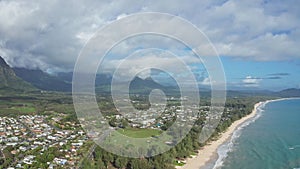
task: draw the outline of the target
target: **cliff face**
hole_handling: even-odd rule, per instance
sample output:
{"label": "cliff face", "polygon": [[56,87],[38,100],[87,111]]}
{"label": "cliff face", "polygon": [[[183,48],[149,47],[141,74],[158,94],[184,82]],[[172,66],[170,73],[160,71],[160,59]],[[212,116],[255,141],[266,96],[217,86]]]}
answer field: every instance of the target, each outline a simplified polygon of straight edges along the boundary
{"label": "cliff face", "polygon": [[30,90],[34,90],[35,88],[28,83],[24,81],[18,77],[16,75],[12,68],[6,63],[4,59],[0,56],[0,88],[7,88],[21,90],[25,90],[23,91]]}

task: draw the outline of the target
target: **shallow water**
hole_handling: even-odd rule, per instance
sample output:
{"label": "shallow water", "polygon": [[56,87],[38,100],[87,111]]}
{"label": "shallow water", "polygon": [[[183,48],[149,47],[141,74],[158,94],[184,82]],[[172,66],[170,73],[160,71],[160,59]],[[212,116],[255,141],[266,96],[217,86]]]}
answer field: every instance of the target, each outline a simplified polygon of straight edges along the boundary
{"label": "shallow water", "polygon": [[300,99],[294,99],[292,100],[285,100],[270,102],[259,107],[256,117],[246,122],[237,129],[234,133],[232,139],[223,145],[218,150],[219,158],[214,168],[231,169],[263,169],[274,168],[279,169],[296,168],[300,168]]}

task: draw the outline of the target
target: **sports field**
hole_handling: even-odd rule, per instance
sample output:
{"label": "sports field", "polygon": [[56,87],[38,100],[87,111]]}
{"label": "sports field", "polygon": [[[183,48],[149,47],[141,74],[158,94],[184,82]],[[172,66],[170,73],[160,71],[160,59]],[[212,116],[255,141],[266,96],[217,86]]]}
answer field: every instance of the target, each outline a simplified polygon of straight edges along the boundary
{"label": "sports field", "polygon": [[146,138],[148,137],[160,135],[162,131],[154,129],[142,129],[131,128],[127,129],[118,129],[117,131],[120,133],[129,137],[136,138]]}

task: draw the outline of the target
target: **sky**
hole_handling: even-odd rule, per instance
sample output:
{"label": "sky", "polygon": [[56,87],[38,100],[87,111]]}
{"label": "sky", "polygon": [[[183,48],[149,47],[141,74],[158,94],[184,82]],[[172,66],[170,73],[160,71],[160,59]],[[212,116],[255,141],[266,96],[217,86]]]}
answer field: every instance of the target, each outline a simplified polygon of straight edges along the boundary
{"label": "sky", "polygon": [[[116,1],[96,0],[77,1],[73,0],[68,1],[54,0],[49,1],[21,0],[0,0],[0,55],[13,67],[23,67],[31,69],[40,69],[46,72],[53,73],[63,71],[72,71],[77,58],[82,48],[98,29],[123,17],[140,12],[158,12],[167,13],[181,17],[192,23],[206,35],[215,47],[222,61],[227,82],[227,88],[232,89],[257,89],[280,90],[286,88],[300,88],[300,17],[300,0],[214,0],[192,0],[185,2],[178,0],[163,0],[142,1],[120,0]],[[194,61],[193,57],[189,56],[189,51],[163,38],[147,37],[147,43],[157,45],[166,50],[170,50],[181,57],[192,65]],[[117,62],[118,54],[123,53],[127,49],[138,44],[138,49],[148,45],[140,46],[143,38],[125,42],[120,44],[105,65],[109,67]],[[199,83],[205,85],[208,79],[205,75],[199,79]],[[135,58],[131,59],[132,64],[142,63],[140,59]],[[159,63],[171,66],[173,60]],[[156,55],[144,55],[150,61]],[[165,44],[170,45],[165,48]]]}

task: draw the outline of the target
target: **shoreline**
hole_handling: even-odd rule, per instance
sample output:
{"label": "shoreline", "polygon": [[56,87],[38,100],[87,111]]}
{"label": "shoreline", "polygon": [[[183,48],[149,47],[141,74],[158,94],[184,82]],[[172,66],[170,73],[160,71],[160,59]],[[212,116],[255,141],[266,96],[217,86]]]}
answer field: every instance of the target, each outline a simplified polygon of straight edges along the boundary
{"label": "shoreline", "polygon": [[256,115],[257,111],[260,106],[268,103],[274,101],[284,100],[284,98],[281,99],[269,100],[261,102],[256,103],[251,113],[244,117],[238,120],[234,121],[231,125],[225,132],[221,133],[220,137],[216,140],[208,143],[208,144],[201,148],[196,156],[196,157],[186,159],[186,164],[183,166],[176,166],[177,169],[198,169],[202,167],[204,167],[218,156],[217,149],[218,151],[219,146],[220,146],[230,139],[236,128],[248,120],[252,118]]}

